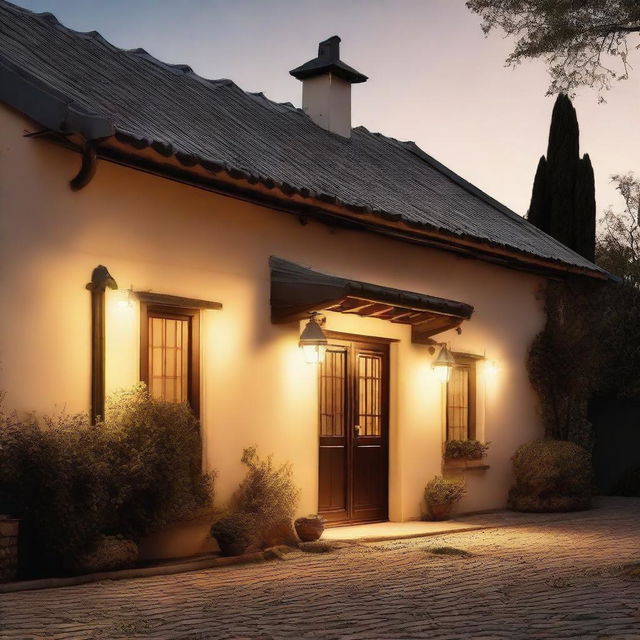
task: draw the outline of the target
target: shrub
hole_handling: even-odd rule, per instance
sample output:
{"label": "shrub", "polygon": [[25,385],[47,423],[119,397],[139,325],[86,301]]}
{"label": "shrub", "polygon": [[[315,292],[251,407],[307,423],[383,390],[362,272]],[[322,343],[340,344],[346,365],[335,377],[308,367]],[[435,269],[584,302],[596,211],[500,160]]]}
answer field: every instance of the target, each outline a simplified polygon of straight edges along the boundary
{"label": "shrub", "polygon": [[128,540],[118,536],[102,536],[91,551],[83,555],[79,555],[75,561],[72,569],[78,573],[91,573],[115,570],[123,567],[130,566],[138,560],[138,547],[132,540]]}
{"label": "shrub", "polygon": [[39,419],[33,415],[22,417],[15,413],[0,413],[0,511],[21,518],[21,570],[28,575],[57,573],[75,565],[78,558],[92,552],[103,535],[121,535],[136,539],[183,517],[211,501],[211,479],[202,474],[198,423],[186,406],[152,400],[144,386],[116,395],[109,401],[106,422],[92,426],[86,415],[69,415],[64,413]]}
{"label": "shrub", "polygon": [[251,516],[254,521],[257,535],[263,547],[297,541],[292,523],[300,493],[293,481],[291,463],[286,463],[275,467],[271,455],[263,459],[258,456],[255,447],[244,448],[241,460],[248,468],[247,474],[233,498],[232,503],[233,511]]}
{"label": "shrub", "polygon": [[442,476],[433,476],[435,477],[426,484],[424,495],[424,500],[426,508],[426,518],[432,520],[440,520],[447,519],[453,506],[461,499],[466,492],[464,479],[455,478],[446,478]]}
{"label": "shrub", "polygon": [[590,503],[592,471],[589,455],[585,449],[569,441],[547,440],[535,440],[522,445],[516,452],[512,459],[516,483],[509,493],[509,505],[513,510],[537,512],[558,512],[579,510],[588,508]]}
{"label": "shrub", "polygon": [[445,443],[444,457],[451,459],[460,459],[475,460],[483,458],[486,454],[489,447],[489,443],[482,443],[476,440],[450,440]]}
{"label": "shrub", "polygon": [[115,480],[119,483],[116,532],[135,539],[159,530],[174,522],[187,518],[199,509],[211,505],[213,476],[203,474],[199,423],[187,405],[160,401],[153,398],[143,384],[132,389],[115,394],[108,400],[105,424],[100,426],[110,434],[114,457]]}
{"label": "shrub", "polygon": [[217,541],[223,555],[239,555],[245,552],[255,539],[255,531],[256,527],[254,517],[243,513],[235,513],[217,521],[211,528],[211,534]]}
{"label": "shrub", "polygon": [[446,478],[442,476],[434,476],[434,478],[427,483],[425,490],[425,500],[427,503],[440,504],[455,504],[462,498],[466,491],[464,480],[456,478]]}
{"label": "shrub", "polygon": [[632,497],[640,497],[640,467],[636,467],[628,469],[623,473],[612,492],[613,495]]}

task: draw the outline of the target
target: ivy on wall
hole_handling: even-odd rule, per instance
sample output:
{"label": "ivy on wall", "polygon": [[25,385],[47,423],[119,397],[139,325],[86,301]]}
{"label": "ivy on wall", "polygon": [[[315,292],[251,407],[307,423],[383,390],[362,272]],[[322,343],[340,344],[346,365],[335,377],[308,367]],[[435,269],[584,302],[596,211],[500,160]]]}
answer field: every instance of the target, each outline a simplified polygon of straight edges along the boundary
{"label": "ivy on wall", "polygon": [[531,384],[537,392],[546,438],[572,441],[588,449],[592,446],[591,425],[588,418],[590,401],[596,398],[615,402],[621,400],[640,400],[640,290],[634,285],[597,284],[576,280],[560,282],[550,282],[542,294],[547,318],[544,328],[535,338],[529,350],[527,366]]}
{"label": "ivy on wall", "polygon": [[588,449],[591,447],[591,426],[588,419],[588,406],[590,398],[598,385],[599,371],[603,356],[598,334],[593,323],[595,300],[600,294],[592,287],[576,282],[550,282],[543,293],[547,320],[543,330],[535,337],[528,354],[528,371],[530,380],[539,397],[540,409],[545,429],[545,437],[549,439],[570,440]]}

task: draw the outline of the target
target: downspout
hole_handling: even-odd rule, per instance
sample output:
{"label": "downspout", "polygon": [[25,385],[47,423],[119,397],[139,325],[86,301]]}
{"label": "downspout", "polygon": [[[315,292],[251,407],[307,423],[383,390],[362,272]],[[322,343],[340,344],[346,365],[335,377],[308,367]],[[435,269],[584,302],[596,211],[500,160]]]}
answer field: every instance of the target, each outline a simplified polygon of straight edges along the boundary
{"label": "downspout", "polygon": [[105,325],[105,294],[106,288],[117,289],[117,284],[105,266],[99,265],[92,272],[91,281],[85,286],[91,293],[91,316],[92,338],[91,371],[91,423],[95,425],[104,416],[105,404],[105,338],[106,334]]}
{"label": "downspout", "polygon": [[96,170],[96,161],[97,157],[96,152],[96,140],[86,140],[82,146],[82,161],[80,170],[74,178],[70,180],[70,186],[73,191],[78,191],[86,186],[91,180],[95,174]]}

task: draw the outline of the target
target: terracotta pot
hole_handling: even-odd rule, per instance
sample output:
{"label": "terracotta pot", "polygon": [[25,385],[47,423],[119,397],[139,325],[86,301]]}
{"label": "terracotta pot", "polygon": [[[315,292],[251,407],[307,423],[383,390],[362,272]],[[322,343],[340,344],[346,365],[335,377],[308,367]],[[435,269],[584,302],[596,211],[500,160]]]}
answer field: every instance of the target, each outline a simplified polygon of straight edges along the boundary
{"label": "terracotta pot", "polygon": [[325,527],[325,520],[321,517],[305,517],[296,519],[294,524],[297,535],[304,542],[312,542],[318,540],[321,536]]}
{"label": "terracotta pot", "polygon": [[427,506],[427,513],[428,519],[436,521],[446,520],[450,517],[453,506],[452,504],[444,503],[433,503],[429,502]]}

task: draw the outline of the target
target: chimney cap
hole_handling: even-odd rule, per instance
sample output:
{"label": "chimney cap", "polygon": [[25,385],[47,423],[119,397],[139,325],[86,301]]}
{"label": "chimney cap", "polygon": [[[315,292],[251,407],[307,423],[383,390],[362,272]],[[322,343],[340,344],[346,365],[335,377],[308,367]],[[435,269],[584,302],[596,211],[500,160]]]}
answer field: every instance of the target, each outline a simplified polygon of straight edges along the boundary
{"label": "chimney cap", "polygon": [[341,39],[336,35],[319,43],[317,58],[313,59],[298,67],[290,71],[291,75],[300,80],[309,78],[328,73],[332,73],[350,83],[360,83],[365,82],[368,78],[340,60],[339,47]]}

